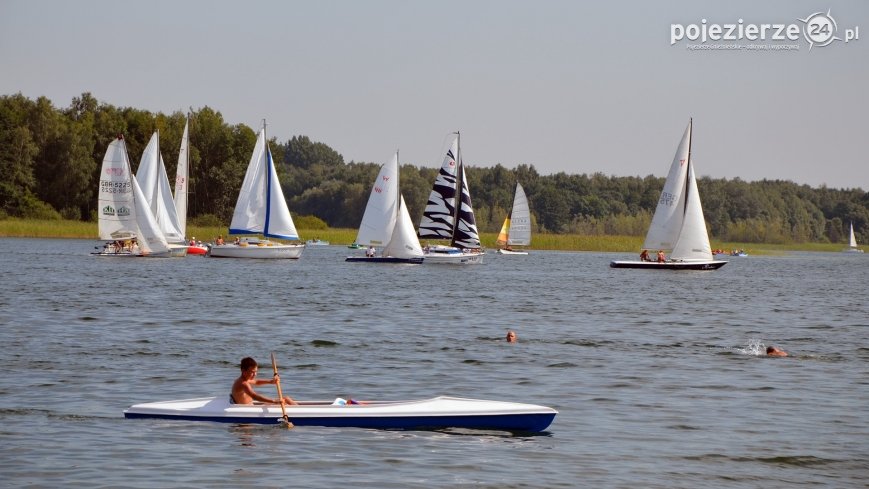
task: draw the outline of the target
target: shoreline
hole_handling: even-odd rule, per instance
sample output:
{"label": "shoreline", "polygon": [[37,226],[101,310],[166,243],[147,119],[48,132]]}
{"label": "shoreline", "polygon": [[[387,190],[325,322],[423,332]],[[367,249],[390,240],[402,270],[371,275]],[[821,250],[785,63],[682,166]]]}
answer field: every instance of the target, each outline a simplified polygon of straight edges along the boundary
{"label": "shoreline", "polygon": [[[567,234],[538,234],[533,235],[529,250],[554,251],[639,253],[644,236],[591,236]],[[0,238],[90,239],[100,241],[96,223],[77,221],[69,221],[0,219]],[[712,249],[735,250],[745,250],[747,254],[773,255],[796,251],[815,252],[840,252],[848,245],[844,243],[798,243],[782,244],[760,243],[730,243],[717,241],[712,239]],[[299,229],[300,240],[315,239],[322,239],[336,245],[349,245],[355,241],[357,229],[350,229],[329,228],[327,229]],[[211,242],[217,235],[228,236],[228,228],[209,226],[188,226],[188,235],[204,242]],[[496,244],[497,233],[480,233],[484,248],[494,250],[498,248]]]}

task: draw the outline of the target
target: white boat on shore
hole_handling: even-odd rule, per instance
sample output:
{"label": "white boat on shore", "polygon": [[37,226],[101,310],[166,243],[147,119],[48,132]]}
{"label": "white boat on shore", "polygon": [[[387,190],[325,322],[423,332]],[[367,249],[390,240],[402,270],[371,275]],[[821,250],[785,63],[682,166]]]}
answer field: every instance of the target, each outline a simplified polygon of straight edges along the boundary
{"label": "white boat on shore", "polygon": [[[543,431],[550,425],[557,413],[553,408],[537,405],[509,402],[447,397],[437,397],[432,399],[401,401],[356,401],[352,404],[332,401],[300,401],[298,405],[286,405],[285,410],[290,421],[296,426],[350,427],[381,429],[433,429],[456,428],[534,432]],[[124,411],[125,418],[149,418],[248,424],[279,424],[283,419],[281,406],[260,404],[242,405],[232,404],[227,396],[135,404]]]}

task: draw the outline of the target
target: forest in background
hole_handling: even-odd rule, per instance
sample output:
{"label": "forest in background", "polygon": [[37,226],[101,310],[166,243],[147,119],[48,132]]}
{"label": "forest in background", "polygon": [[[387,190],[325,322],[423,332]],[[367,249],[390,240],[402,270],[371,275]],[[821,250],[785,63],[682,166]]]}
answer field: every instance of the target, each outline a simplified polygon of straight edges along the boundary
{"label": "forest in background", "polygon": [[[144,148],[154,131],[160,131],[161,149],[170,179],[174,175],[183,128],[188,115],[181,111],[167,114],[101,103],[88,92],[74,98],[68,107],[58,108],[44,96],[32,101],[20,94],[0,96],[0,218],[70,219],[96,222],[99,170],[108,144],[119,134],[124,134],[134,173]],[[621,177],[601,174],[539,174],[533,164],[521,163],[511,170],[500,163],[487,168],[465,160],[478,227],[484,232],[496,232],[510,209],[516,182],[522,183],[530,202],[534,232],[644,236],[661,192],[665,176]],[[849,223],[853,222],[860,243],[869,242],[869,194],[861,189],[815,188],[785,180],[744,181],[701,177],[697,182],[710,235],[722,241],[752,243],[846,242]],[[287,202],[297,223],[352,229],[358,227],[381,162],[348,162],[327,144],[299,135],[283,142],[272,136],[269,141]],[[189,220],[200,225],[228,225],[259,129],[225,122],[220,112],[207,106],[190,112],[190,163]],[[418,223],[444,155],[433,155],[428,162],[400,166],[401,188],[413,220]]]}

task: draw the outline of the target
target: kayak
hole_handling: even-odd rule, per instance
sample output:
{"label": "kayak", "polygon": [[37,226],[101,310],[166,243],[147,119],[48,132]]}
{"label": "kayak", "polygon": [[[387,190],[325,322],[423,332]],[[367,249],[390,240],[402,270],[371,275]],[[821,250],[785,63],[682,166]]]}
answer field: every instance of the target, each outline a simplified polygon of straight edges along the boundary
{"label": "kayak", "polygon": [[[382,429],[425,429],[458,428],[537,432],[545,430],[551,423],[557,413],[555,409],[537,405],[509,402],[447,397],[443,396],[429,399],[404,401],[353,401],[342,403],[337,401],[302,401],[297,405],[285,405],[290,422],[297,426],[352,427]],[[247,405],[231,404],[227,395],[225,398],[203,398],[146,403],[134,405],[124,411],[125,418],[147,418],[235,423],[242,424],[276,424],[282,421],[281,407],[277,404],[255,404]]]}

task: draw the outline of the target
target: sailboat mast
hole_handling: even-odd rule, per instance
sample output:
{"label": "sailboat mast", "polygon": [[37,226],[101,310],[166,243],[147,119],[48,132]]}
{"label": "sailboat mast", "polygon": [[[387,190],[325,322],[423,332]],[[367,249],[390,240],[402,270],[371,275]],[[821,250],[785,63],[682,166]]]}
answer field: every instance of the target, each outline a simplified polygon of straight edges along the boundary
{"label": "sailboat mast", "polygon": [[266,129],[267,123],[264,117],[262,128],[264,144],[263,148],[264,156],[267,164],[265,169],[266,173],[266,208],[265,219],[263,227],[263,235],[267,237],[269,236],[271,197],[271,169],[272,163],[268,149]]}
{"label": "sailboat mast", "polygon": [[[687,160],[686,164],[688,165],[686,175],[690,175],[691,171],[691,147],[693,136],[693,118],[689,118],[689,125],[688,150]],[[685,182],[685,196],[683,208],[683,215],[687,213],[688,204],[689,200],[690,184],[690,178],[686,177]]]}
{"label": "sailboat mast", "polygon": [[401,197],[400,187],[399,183],[400,183],[399,179],[400,175],[400,164],[399,151],[397,148],[396,153],[397,170],[396,173],[396,186],[395,184],[396,192],[396,209],[400,211]]}
{"label": "sailboat mast", "polygon": [[451,232],[451,246],[456,246],[456,235],[459,224],[459,218],[461,210],[464,175],[464,170],[461,155],[461,148],[460,131],[457,131],[457,152],[456,156],[457,170],[456,186],[454,196],[453,224]]}

